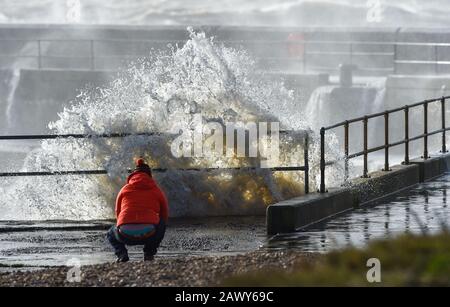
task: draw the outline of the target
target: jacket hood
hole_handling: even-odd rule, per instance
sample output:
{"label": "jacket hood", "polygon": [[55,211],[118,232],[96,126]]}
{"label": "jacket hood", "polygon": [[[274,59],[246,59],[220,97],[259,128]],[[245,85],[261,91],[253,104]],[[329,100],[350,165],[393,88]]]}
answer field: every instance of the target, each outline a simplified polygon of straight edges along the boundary
{"label": "jacket hood", "polygon": [[135,171],[128,176],[127,180],[127,184],[149,188],[156,186],[156,184],[152,177],[150,177],[147,173],[139,171]]}

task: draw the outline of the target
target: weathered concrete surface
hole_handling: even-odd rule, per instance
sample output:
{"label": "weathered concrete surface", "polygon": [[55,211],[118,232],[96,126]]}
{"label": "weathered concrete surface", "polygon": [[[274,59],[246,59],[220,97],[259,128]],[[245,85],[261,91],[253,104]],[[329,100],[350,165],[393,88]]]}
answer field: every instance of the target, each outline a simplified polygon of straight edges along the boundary
{"label": "weathered concrete surface", "polygon": [[449,170],[450,162],[450,154],[443,154],[426,160],[420,159],[416,159],[412,160],[410,165],[399,165],[393,166],[391,171],[377,171],[369,174],[369,178],[359,178],[352,180],[351,185],[347,188],[330,189],[328,193],[322,194],[318,193],[314,193],[281,202],[268,207],[267,212],[267,232],[271,235],[278,233],[283,233],[292,232],[309,225],[331,217],[361,205],[390,195],[410,187],[421,182],[429,180],[438,176]]}
{"label": "weathered concrete surface", "polygon": [[352,180],[352,186],[351,190],[354,198],[354,206],[355,206],[384,197],[414,185],[420,182],[420,166],[413,164],[415,165],[398,165],[391,167],[391,171],[386,172],[384,171],[376,171],[369,174],[370,178],[357,178]]}
{"label": "weathered concrete surface", "polygon": [[450,155],[447,154],[445,155],[431,157],[425,160],[423,159],[415,159],[410,161],[411,164],[418,165],[420,170],[420,177],[419,182],[424,182],[439,176],[443,173],[447,171],[449,168]]}
{"label": "weathered concrete surface", "polygon": [[[62,111],[65,106],[78,95],[81,89],[89,88],[102,87],[112,80],[118,74],[115,72],[101,71],[59,70],[28,70],[22,69],[18,75],[17,85],[15,87],[11,84],[12,72],[4,71],[0,70],[0,77],[4,76],[7,82],[0,87],[0,93],[1,97],[7,97],[12,100],[7,103],[0,104],[0,128],[5,129],[12,134],[36,134],[48,132],[47,123],[58,119],[57,113]],[[8,103],[10,109],[9,111],[11,118],[6,118]]]}
{"label": "weathered concrete surface", "polygon": [[407,103],[416,102],[434,97],[446,96],[450,94],[450,79],[448,75],[437,75],[439,76],[431,75],[426,76],[420,75],[389,75],[386,80],[386,91],[385,104],[386,108],[394,108],[403,106]]}

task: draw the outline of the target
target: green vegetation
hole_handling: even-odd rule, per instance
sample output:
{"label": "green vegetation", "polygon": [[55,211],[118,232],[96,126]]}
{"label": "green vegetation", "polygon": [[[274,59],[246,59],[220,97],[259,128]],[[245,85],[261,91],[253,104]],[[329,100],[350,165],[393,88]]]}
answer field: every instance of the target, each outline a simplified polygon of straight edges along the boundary
{"label": "green vegetation", "polygon": [[[293,268],[282,271],[261,271],[233,277],[225,280],[223,284],[227,286],[450,286],[450,233],[446,232],[438,235],[403,235],[397,238],[374,241],[363,249],[349,248],[344,250],[332,252],[321,257],[316,261],[308,262],[300,260]],[[367,267],[367,260],[371,258],[379,258],[381,266],[381,283],[368,283],[366,276],[367,272],[373,266]]]}

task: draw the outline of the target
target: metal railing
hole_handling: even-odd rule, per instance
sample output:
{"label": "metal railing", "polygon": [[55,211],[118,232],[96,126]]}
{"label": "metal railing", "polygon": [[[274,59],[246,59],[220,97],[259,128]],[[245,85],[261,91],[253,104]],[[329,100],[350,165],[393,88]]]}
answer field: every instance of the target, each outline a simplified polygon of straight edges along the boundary
{"label": "metal railing", "polygon": [[[303,154],[304,166],[280,166],[268,168],[263,168],[251,166],[237,167],[213,167],[207,168],[203,167],[185,168],[174,168],[170,169],[166,168],[152,168],[152,171],[157,172],[165,172],[170,170],[181,171],[204,171],[208,172],[217,171],[231,171],[235,170],[244,171],[250,171],[260,169],[262,169],[274,172],[289,171],[300,171],[304,172],[304,188],[305,194],[309,194],[309,138],[307,133],[305,133],[303,139],[304,150]],[[83,139],[106,138],[121,138],[133,136],[156,136],[162,134],[156,133],[112,133],[108,134],[77,134],[43,135],[6,135],[0,136],[0,141],[5,140],[34,140],[57,139]],[[0,172],[0,177],[15,177],[38,176],[71,175],[99,175],[108,174],[108,170],[63,170],[61,171],[44,171],[22,172]],[[132,173],[131,168],[127,172]]]}
{"label": "metal railing", "polygon": [[[320,181],[319,193],[323,193],[327,192],[325,184],[325,176],[326,166],[332,164],[327,162],[325,158],[325,133],[330,130],[342,127],[344,128],[344,147],[345,179],[348,180],[349,176],[349,160],[358,157],[363,156],[363,173],[362,177],[368,178],[368,155],[371,153],[384,150],[385,154],[383,171],[390,171],[389,158],[389,149],[396,146],[404,145],[404,159],[403,164],[409,164],[409,144],[413,141],[423,139],[423,159],[429,159],[428,144],[428,137],[437,134],[442,133],[442,145],[441,152],[447,152],[446,141],[446,132],[450,127],[446,127],[446,111],[445,105],[450,96],[446,96],[439,98],[431,99],[378,113],[372,114],[338,123],[327,127],[320,128]],[[368,123],[370,119],[384,117],[384,145],[368,148]],[[396,142],[390,143],[389,136],[389,118],[390,114],[404,111],[404,139]],[[363,122],[363,150],[359,152],[351,154],[349,152],[349,128],[350,124],[358,123]],[[423,106],[423,133],[413,137],[409,137],[409,111],[414,108]],[[440,102],[441,106],[441,128],[430,132],[428,130],[428,104]]]}
{"label": "metal railing", "polygon": [[[225,40],[221,43],[232,45],[247,46],[249,51],[254,51],[257,62],[264,63],[263,67],[269,67],[268,63],[284,63],[283,67],[300,66],[303,72],[314,71],[337,71],[338,64],[356,64],[359,71],[384,74],[395,73],[402,73],[399,69],[402,65],[419,66],[429,66],[429,71],[436,74],[445,73],[450,73],[450,58],[445,57],[450,49],[450,43],[395,42],[363,41],[290,40]],[[135,60],[148,54],[149,50],[156,45],[161,46],[167,46],[167,44],[184,44],[186,40],[114,39],[72,39],[0,39],[4,44],[0,44],[0,58],[6,59],[8,63],[13,63],[15,59],[32,59],[26,68],[48,69],[58,67],[83,69],[87,70],[106,69],[114,70],[125,61]],[[58,45],[52,45],[48,51],[46,47],[52,44],[77,44],[77,49],[72,47],[68,53],[67,48],[63,48],[64,52],[58,51]],[[405,51],[400,48],[425,48],[429,52],[412,52],[402,57]],[[17,44],[15,53],[6,48],[6,52],[2,50],[1,46],[9,42]],[[289,54],[289,48],[297,46],[298,54]],[[19,51],[27,44],[31,44],[26,50],[26,54]],[[334,59],[336,60],[325,64],[327,60]],[[271,48],[261,48],[265,45]],[[415,54],[420,54],[420,59]],[[423,54],[428,54],[425,58]],[[267,50],[271,50],[268,54]]]}
{"label": "metal railing", "polygon": [[[358,67],[358,70],[385,73],[399,73],[399,65],[427,65],[432,66],[431,71],[435,74],[440,74],[445,66],[450,67],[450,59],[442,59],[440,51],[444,48],[450,49],[450,43],[401,42],[360,41],[303,41],[304,54],[303,61],[303,69],[305,72],[309,70],[325,70],[323,71],[337,70],[337,65],[331,66],[326,66],[310,65],[309,60],[310,56],[319,56],[323,59],[324,56],[337,57],[345,57],[343,64],[358,64],[360,58],[370,58],[370,62],[374,62],[374,59],[383,60],[391,64],[388,66],[384,65],[364,66]],[[429,49],[430,56],[423,58],[417,58],[409,56],[403,59],[400,55],[405,52],[401,52],[400,48],[425,48]],[[314,50],[313,46],[325,46],[323,50]],[[330,46],[338,47],[341,51],[334,50]],[[422,50],[418,53],[422,56],[426,53]],[[381,49],[376,51],[370,48]],[[441,53],[448,54],[448,51]],[[414,51],[410,53],[414,56]],[[450,73],[448,69],[445,73]]]}

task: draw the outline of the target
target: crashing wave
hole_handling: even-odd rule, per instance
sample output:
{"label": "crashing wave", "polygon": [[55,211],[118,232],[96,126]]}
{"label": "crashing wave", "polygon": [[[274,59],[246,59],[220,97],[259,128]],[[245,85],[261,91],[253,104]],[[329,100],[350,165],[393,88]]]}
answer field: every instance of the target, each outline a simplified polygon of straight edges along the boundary
{"label": "crashing wave", "polygon": [[[181,47],[171,46],[167,52],[152,52],[149,57],[133,64],[107,87],[83,91],[59,114],[59,119],[49,124],[49,128],[56,134],[82,133],[87,134],[156,132],[155,136],[132,136],[120,138],[58,139],[42,141],[41,146],[27,156],[22,171],[47,171],[91,169],[106,169],[109,175],[32,177],[7,179],[0,190],[4,196],[0,202],[1,213],[0,219],[55,219],[78,220],[105,219],[113,217],[114,198],[135,158],[139,156],[145,157],[153,167],[170,169],[166,172],[154,174],[157,180],[168,195],[173,216],[224,215],[256,214],[262,212],[268,204],[301,194],[303,187],[303,174],[298,172],[272,172],[266,169],[251,171],[223,170],[210,172],[186,171],[177,171],[176,168],[203,167],[230,167],[251,166],[255,159],[220,156],[183,158],[178,159],[171,156],[170,143],[180,126],[191,130],[195,114],[201,114],[204,121],[216,121],[220,123],[257,121],[279,122],[282,129],[293,130],[305,130],[307,126],[301,113],[296,106],[292,92],[286,89],[281,81],[275,81],[255,71],[255,62],[245,51],[229,48],[216,44],[213,39],[189,29],[191,38]],[[280,163],[284,165],[302,165],[304,160],[301,140],[289,135],[281,138]]]}

